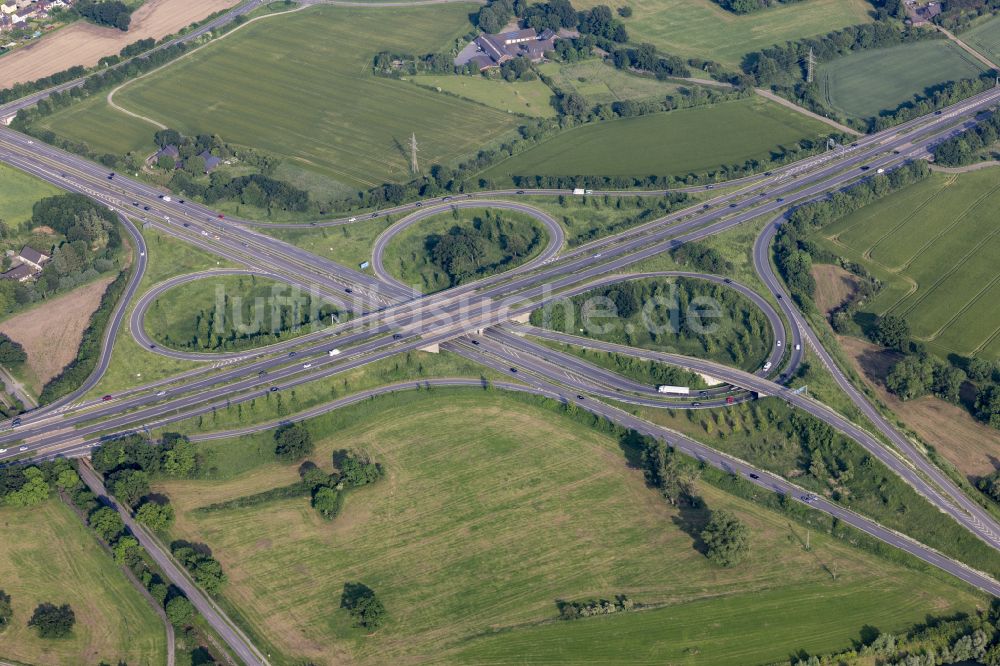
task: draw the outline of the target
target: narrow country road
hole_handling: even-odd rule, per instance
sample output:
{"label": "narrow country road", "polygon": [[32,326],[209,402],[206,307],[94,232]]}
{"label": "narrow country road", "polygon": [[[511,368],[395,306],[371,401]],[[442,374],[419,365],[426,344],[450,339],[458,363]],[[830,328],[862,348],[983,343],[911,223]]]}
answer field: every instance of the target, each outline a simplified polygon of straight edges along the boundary
{"label": "narrow country road", "polygon": [[129,511],[118,503],[107,491],[99,476],[90,465],[89,460],[82,459],[79,466],[80,476],[93,493],[104,500],[118,512],[130,532],[146,550],[170,582],[180,589],[209,624],[236,655],[242,661],[248,666],[264,666],[268,664],[267,660],[238,627],[227,617],[223,611],[200,590],[180,568],[169,553],[165,552],[159,542],[134,520]]}

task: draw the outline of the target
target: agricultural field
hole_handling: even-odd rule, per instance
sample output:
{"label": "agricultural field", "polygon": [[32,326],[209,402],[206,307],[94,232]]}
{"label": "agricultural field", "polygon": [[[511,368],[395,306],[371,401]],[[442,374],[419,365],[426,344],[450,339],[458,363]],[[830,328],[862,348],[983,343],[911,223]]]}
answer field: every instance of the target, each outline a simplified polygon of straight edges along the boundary
{"label": "agricultural field", "polygon": [[407,79],[416,84],[468,99],[501,111],[545,118],[556,117],[556,111],[550,102],[553,95],[552,90],[540,80],[508,82],[502,79],[495,79],[479,76],[424,74]]}
{"label": "agricultural field", "polygon": [[[442,49],[471,28],[467,16],[477,7],[473,3],[382,11],[333,7],[316,7],[255,22],[150,76],[126,85],[113,97],[116,104],[188,134],[216,133],[228,142],[256,147],[345,187],[359,189],[389,181],[409,180],[409,138],[416,133],[422,165],[455,162],[517,128],[518,117],[402,81],[374,77],[369,67],[377,51],[424,53]],[[59,124],[59,133],[91,143],[102,123],[86,114],[81,121],[57,116],[49,124]],[[150,135],[130,150],[150,150]]]}
{"label": "agricultural field", "polygon": [[995,360],[1000,358],[1000,311],[994,306],[1000,298],[1000,277],[996,270],[996,258],[1000,252],[1000,229],[996,224],[995,212],[1000,202],[1000,185],[995,168],[958,175],[937,174],[858,211],[823,229],[821,242],[834,252],[861,262],[887,285],[864,309],[869,316],[890,313],[904,317],[909,322],[913,336],[943,357],[953,353]]}
{"label": "agricultural field", "polygon": [[925,96],[935,86],[951,81],[977,77],[984,67],[973,56],[949,41],[941,39],[857,52],[822,64],[817,68],[818,78],[827,104],[832,108],[852,118],[867,118],[878,115],[880,111],[893,109],[917,96]]}
{"label": "agricultural field", "polygon": [[577,175],[644,176],[651,174],[682,176],[714,169],[722,165],[741,164],[750,159],[767,159],[772,151],[783,145],[790,146],[801,139],[822,137],[829,132],[827,126],[774,103],[756,97],[713,105],[583,125],[561,133],[537,146],[497,164],[482,173],[481,177],[499,179],[513,175],[538,175],[571,176]]}
{"label": "agricultural field", "polygon": [[774,44],[829,32],[846,26],[870,22],[873,5],[865,0],[809,0],[781,5],[747,15],[737,15],[724,9],[711,0],[576,0],[573,5],[581,10],[602,4],[617,7],[628,5],[633,9],[633,16],[623,20],[632,41],[636,43],[648,42],[669,53],[687,58],[695,57],[714,60],[734,70],[738,69],[743,55]]}
{"label": "agricultural field", "polygon": [[[515,268],[534,257],[548,245],[549,235],[532,217],[514,211],[467,208],[434,215],[412,225],[391,239],[385,249],[383,259],[384,267],[389,274],[407,285],[411,285],[428,294],[458,284]],[[444,244],[449,244],[453,251],[443,252]]]}
{"label": "agricultural field", "polygon": [[639,75],[620,70],[600,59],[592,59],[584,61],[572,63],[547,62],[540,65],[539,70],[554,81],[556,86],[565,92],[576,92],[586,98],[588,102],[593,105],[609,103],[622,100],[638,100],[663,97],[675,93],[684,85],[660,80],[653,77]]}
{"label": "agricultural field", "polygon": [[60,194],[59,190],[45,182],[7,165],[0,164],[0,182],[4,188],[0,197],[0,220],[4,221],[12,230],[16,229],[19,225],[31,219],[33,204],[44,197]]}
{"label": "agricultural field", "polygon": [[[574,662],[628,658],[633,661],[686,662],[695,654],[710,664],[769,663],[796,654],[846,648],[875,617],[880,630],[898,632],[930,615],[970,612],[980,597],[949,581],[895,565],[814,532],[807,552],[803,526],[701,483],[697,490],[709,507],[734,510],[753,530],[750,560],[729,571],[713,567],[694,547],[688,532],[704,523],[704,510],[672,510],[627,463],[619,441],[549,410],[497,392],[435,389],[380,399],[323,417],[308,424],[319,440],[311,459],[329,471],[332,452],[346,445],[366,452],[386,467],[387,479],[352,492],[336,520],[324,522],[302,497],[249,508],[200,513],[195,508],[290,483],[297,478],[297,465],[263,462],[232,477],[221,468],[214,479],[161,482],[154,488],[169,495],[179,514],[172,536],[208,543],[230,577],[223,592],[226,607],[236,607],[258,642],[282,661],[385,663],[424,660],[452,662]],[[354,628],[337,605],[344,583],[359,580],[376,591],[388,611],[388,624],[369,636]],[[557,599],[613,598],[617,593],[658,608],[615,617],[558,622]],[[236,461],[255,439],[202,444]]]}
{"label": "agricultural field", "polygon": [[[71,509],[57,499],[50,499],[38,506],[27,508],[0,507],[0,521],[8,537],[0,540],[0,589],[10,595],[14,613],[10,626],[0,632],[0,659],[45,666],[126,662],[138,666],[161,666],[166,659],[166,636],[163,624],[151,605],[140,594]],[[68,603],[75,613],[76,623],[71,636],[64,639],[42,639],[25,624],[40,602]]]}
{"label": "agricultural field", "polygon": [[36,127],[54,132],[63,137],[86,143],[93,152],[122,155],[133,152],[144,158],[157,150],[153,142],[153,135],[158,128],[140,119],[122,113],[110,107],[105,94],[97,94],[58,111],[51,115],[40,119],[35,123]]}
{"label": "agricultural field", "polygon": [[961,40],[995,63],[1000,62],[1000,17],[995,16],[978,24],[970,30],[958,36]]}

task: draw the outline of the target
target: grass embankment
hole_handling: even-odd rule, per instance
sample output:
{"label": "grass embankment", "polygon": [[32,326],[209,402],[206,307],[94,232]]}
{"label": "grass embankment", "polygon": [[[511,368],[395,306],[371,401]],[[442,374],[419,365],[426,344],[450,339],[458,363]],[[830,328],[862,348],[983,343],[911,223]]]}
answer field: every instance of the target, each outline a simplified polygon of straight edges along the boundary
{"label": "grass embankment", "polygon": [[[459,663],[487,660],[581,662],[605,655],[611,660],[703,661],[727,665],[778,661],[797,651],[821,652],[848,646],[875,617],[882,631],[900,631],[930,615],[970,610],[981,598],[947,581],[898,566],[815,532],[804,549],[805,529],[770,511],[707,486],[698,487],[709,508],[734,510],[751,528],[753,545],[749,561],[731,570],[715,569],[698,551],[690,534],[707,518],[703,511],[672,510],[628,463],[618,440],[535,404],[490,391],[437,389],[376,399],[319,418],[307,424],[319,443],[311,458],[328,470],[332,451],[346,447],[365,450],[389,471],[386,480],[351,493],[342,513],[331,523],[321,520],[302,497],[244,510],[194,513],[197,507],[257,492],[297,480],[297,465],[281,464],[261,453],[274,444],[269,435],[198,445],[220,468],[220,479],[158,483],[179,510],[175,536],[208,543],[230,577],[224,592],[226,603],[239,607],[253,631],[289,660],[307,658],[322,664],[347,659],[370,663],[426,658]],[[389,623],[373,635],[363,635],[336,606],[345,582],[360,580],[376,590],[388,609]],[[580,600],[624,594],[639,602],[664,607],[615,617],[559,622],[555,599]],[[241,473],[226,474],[228,464]]]}
{"label": "grass embankment", "polygon": [[282,282],[253,275],[220,275],[180,285],[164,292],[151,304],[145,323],[146,330],[154,340],[169,348],[200,352],[225,352],[249,349],[282,342],[330,325],[345,317],[337,306],[324,302],[321,297],[301,288]]}
{"label": "grass embankment", "polygon": [[466,76],[423,74],[408,79],[417,85],[471,100],[492,108],[509,113],[516,113],[534,117],[551,118],[557,115],[556,109],[550,102],[554,95],[551,89],[539,79],[509,82],[505,80],[488,78],[478,75]]}
{"label": "grass embankment", "polygon": [[512,176],[603,176],[644,177],[651,174],[681,176],[715,170],[726,165],[742,165],[748,160],[765,160],[781,146],[789,146],[803,139],[814,139],[829,134],[829,127],[775,103],[753,97],[718,104],[583,125],[559,134],[484,171],[482,177],[499,181]]}
{"label": "grass embankment", "polygon": [[[165,629],[159,617],[74,513],[58,499],[52,499],[32,508],[0,507],[0,518],[6,537],[0,540],[0,589],[10,595],[14,613],[11,624],[0,632],[0,658],[40,665],[115,663],[126,660],[130,664],[156,666],[164,663],[166,652]],[[75,613],[76,622],[70,637],[62,639],[41,639],[36,630],[25,626],[36,606],[41,602],[68,603]]]}

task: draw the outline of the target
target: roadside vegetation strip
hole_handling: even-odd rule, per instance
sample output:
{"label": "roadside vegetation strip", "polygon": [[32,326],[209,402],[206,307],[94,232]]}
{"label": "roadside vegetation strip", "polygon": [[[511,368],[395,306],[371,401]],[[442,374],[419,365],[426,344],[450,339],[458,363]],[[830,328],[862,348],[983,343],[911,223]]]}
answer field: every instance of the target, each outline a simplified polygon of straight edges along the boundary
{"label": "roadside vegetation strip", "polygon": [[[788,545],[804,538],[805,527],[789,528],[786,519],[705,485],[697,489],[710,508],[731,508],[753,525],[752,561],[722,578],[691,545],[683,530],[689,519],[700,527],[704,512],[671,509],[628,468],[618,437],[594,432],[587,417],[554,416],[536,400],[481,389],[436,388],[368,400],[305,424],[319,441],[311,458],[326,471],[332,450],[345,445],[377,452],[391,485],[360,490],[346,504],[331,533],[297,499],[239,511],[198,515],[196,507],[268,489],[296,478],[295,465],[275,464],[270,434],[200,444],[204,456],[218,467],[215,480],[167,482],[161,486],[179,508],[176,536],[200,541],[210,531],[212,548],[242,588],[225,592],[227,600],[238,594],[255,626],[289,657],[314,658],[314,644],[348,650],[353,657],[379,661],[404,659],[407,654],[453,655],[480,634],[484,619],[504,629],[494,640],[523,635],[539,624],[575,636],[573,623],[549,623],[559,615],[552,599],[583,594],[614,595],[614,584],[594,582],[605,575],[603,560],[587,554],[611,550],[625,556],[636,575],[620,582],[631,599],[676,609],[651,618],[657,634],[670,631],[674,613],[693,612],[698,599],[711,606],[724,597],[744,599],[744,613],[758,618],[771,604],[755,605],[760,587],[780,587],[787,602],[806,601],[796,589],[832,591],[848,584],[850,595],[809,595],[811,606],[844,609],[847,613],[819,614],[830,629],[829,617],[838,617],[835,631],[813,633],[814,647],[843,645],[861,620],[882,604],[901,628],[924,617],[924,603],[911,594],[914,584],[953,604],[974,603],[979,596],[856,550],[814,531],[811,551]],[[343,571],[360,571],[385,600],[391,620],[383,630],[359,644],[344,621],[314,624],[291,622],[281,598],[318,609],[343,586]],[[474,524],[509,546],[490,557],[491,570],[514,581],[513,586],[484,589],[479,551],[486,543],[463,530],[449,531],[446,540],[414,538],[425,533],[438,534],[444,513],[448,523]],[[735,633],[729,641],[716,627],[715,657],[746,663],[746,644]],[[517,575],[518,571],[548,570],[554,551],[570,552],[574,574],[543,577]],[[412,568],[436,579],[447,572],[449,581],[425,585],[419,603],[399,576]],[[782,658],[772,638],[752,647],[753,662]],[[263,554],[252,549],[266,533],[267,538],[300,545]],[[457,425],[472,415],[484,430],[470,440]],[[271,577],[263,568],[292,572],[308,561],[311,575]],[[607,522],[621,501],[630,506],[633,520]],[[563,452],[582,448],[591,452],[568,465]],[[494,487],[509,468],[521,482]],[[434,561],[451,564],[427,570],[427,547],[435,551]],[[585,641],[561,658],[584,659]],[[489,507],[510,502],[531,510],[499,511]],[[228,462],[239,460],[241,474],[227,474]],[[550,524],[550,529],[524,531],[524,524]],[[597,535],[597,541],[577,542],[579,533]],[[671,647],[681,659],[690,642]],[[350,546],[330,549],[328,539]],[[662,567],[665,552],[674,566]],[[405,538],[406,549],[391,545]]]}

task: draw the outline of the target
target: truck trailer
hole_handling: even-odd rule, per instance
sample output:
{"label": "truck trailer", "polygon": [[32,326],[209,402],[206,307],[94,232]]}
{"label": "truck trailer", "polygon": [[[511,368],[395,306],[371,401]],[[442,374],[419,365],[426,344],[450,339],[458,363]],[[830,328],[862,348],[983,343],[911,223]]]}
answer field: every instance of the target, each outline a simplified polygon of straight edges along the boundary
{"label": "truck trailer", "polygon": [[662,394],[690,394],[690,388],[685,386],[681,386],[659,385],[657,388],[658,392]]}

